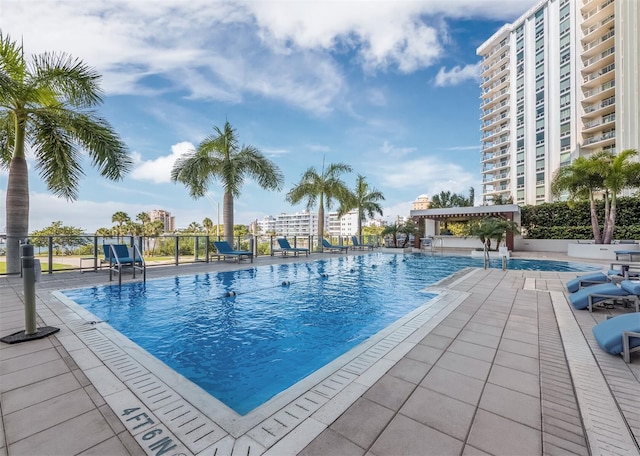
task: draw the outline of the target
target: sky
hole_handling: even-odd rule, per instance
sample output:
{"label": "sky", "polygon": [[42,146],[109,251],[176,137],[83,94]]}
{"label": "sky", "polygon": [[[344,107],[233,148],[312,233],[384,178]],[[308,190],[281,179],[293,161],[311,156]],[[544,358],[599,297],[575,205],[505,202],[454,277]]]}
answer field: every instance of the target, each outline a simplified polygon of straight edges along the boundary
{"label": "sky", "polygon": [[[103,101],[97,112],[112,125],[128,148],[135,165],[122,182],[107,181],[96,173],[85,156],[78,200],[70,201],[53,196],[39,177],[31,152],[29,156],[30,214],[29,231],[41,229],[56,221],[92,232],[101,227],[113,227],[112,214],[123,210],[134,220],[138,213],[161,208],[175,216],[180,229],[208,217],[216,223],[218,204],[222,218],[222,188],[217,180],[209,189],[208,197],[192,200],[185,185],[170,182],[170,172],[177,157],[193,149],[227,121],[235,128],[240,144],[256,147],[280,168],[286,180],[281,191],[266,191],[247,178],[234,207],[234,223],[246,224],[269,215],[306,210],[305,204],[291,205],[284,197],[310,166],[320,171],[323,163],[347,163],[354,169],[342,179],[353,189],[358,173],[385,196],[383,221],[409,215],[411,204],[422,193],[431,197],[445,190],[466,195],[473,186],[478,204],[481,191],[479,81],[480,60],[475,50],[506,22],[511,22],[533,6],[538,0],[308,0],[228,2],[203,0],[0,0],[0,31],[23,43],[26,57],[46,52],[67,53],[82,60],[102,74]],[[0,232],[5,230],[7,170],[0,170]]]}

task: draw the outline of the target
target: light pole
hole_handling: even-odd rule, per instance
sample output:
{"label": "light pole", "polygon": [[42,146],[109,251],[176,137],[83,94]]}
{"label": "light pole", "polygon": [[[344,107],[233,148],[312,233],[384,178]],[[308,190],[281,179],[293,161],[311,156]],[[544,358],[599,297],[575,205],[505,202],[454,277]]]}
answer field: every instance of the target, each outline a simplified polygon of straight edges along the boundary
{"label": "light pole", "polygon": [[213,204],[215,204],[216,208],[217,215],[216,232],[216,239],[219,239],[219,232],[220,218],[219,203],[208,193],[204,194],[208,200]]}

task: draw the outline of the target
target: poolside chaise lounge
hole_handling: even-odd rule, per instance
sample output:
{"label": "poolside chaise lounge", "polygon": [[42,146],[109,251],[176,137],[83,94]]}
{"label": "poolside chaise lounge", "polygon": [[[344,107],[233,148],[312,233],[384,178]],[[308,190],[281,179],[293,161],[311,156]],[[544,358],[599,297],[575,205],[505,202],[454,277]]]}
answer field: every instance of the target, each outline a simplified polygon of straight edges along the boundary
{"label": "poolside chaise lounge", "polygon": [[577,310],[589,309],[589,313],[593,311],[594,304],[609,301],[621,301],[633,304],[636,312],[640,312],[640,282],[636,282],[629,280],[623,280],[619,286],[613,283],[606,283],[583,288],[568,296],[569,301]]}
{"label": "poolside chaise lounge", "polygon": [[292,247],[289,242],[286,238],[278,238],[277,241],[280,248],[273,251],[280,251],[284,257],[289,253],[293,253],[294,256],[298,256],[301,252],[308,256],[310,252],[308,248]]}
{"label": "poolside chaise lounge", "polygon": [[365,250],[365,249],[372,250],[374,248],[373,244],[367,243],[369,244],[364,244],[360,243],[357,236],[353,235],[352,237],[351,235],[352,243],[352,249]]}
{"label": "poolside chaise lounge", "polygon": [[133,271],[133,276],[135,279],[136,270],[140,270],[143,275],[143,279],[146,280],[146,265],[142,257],[141,253],[136,246],[129,247],[124,244],[108,244],[103,247],[106,259],[109,264],[109,268],[110,282],[113,278],[113,273],[118,274],[118,281],[120,285],[122,281],[122,271],[124,266],[131,266]]}
{"label": "poolside chaise lounge", "polygon": [[347,251],[349,248],[349,246],[336,245],[330,244],[327,240],[323,238],[322,243],[323,247],[331,252],[335,252],[335,251],[347,253]]}
{"label": "poolside chaise lounge", "polygon": [[636,313],[620,315],[608,319],[594,326],[592,329],[593,334],[597,342],[602,349],[607,352],[615,355],[622,354],[623,358],[626,363],[630,363],[630,354],[636,351],[640,351],[640,313]]}
{"label": "poolside chaise lounge", "polygon": [[567,292],[573,293],[585,287],[611,282],[619,282],[630,278],[634,279],[640,277],[640,263],[618,262],[614,262],[610,264],[610,269],[605,273],[600,271],[598,272],[582,275],[571,280],[566,283]]}
{"label": "poolside chaise lounge", "polygon": [[249,258],[252,263],[253,261],[253,255],[251,252],[242,250],[234,250],[232,246],[226,241],[215,241],[214,245],[217,251],[218,255],[223,257],[223,261],[228,257],[235,258],[238,262],[244,257]]}
{"label": "poolside chaise lounge", "polygon": [[616,260],[617,260],[621,259],[618,257],[623,256],[627,256],[629,257],[629,261],[634,261],[634,257],[636,257],[640,258],[640,250],[616,250],[614,252],[616,256]]}

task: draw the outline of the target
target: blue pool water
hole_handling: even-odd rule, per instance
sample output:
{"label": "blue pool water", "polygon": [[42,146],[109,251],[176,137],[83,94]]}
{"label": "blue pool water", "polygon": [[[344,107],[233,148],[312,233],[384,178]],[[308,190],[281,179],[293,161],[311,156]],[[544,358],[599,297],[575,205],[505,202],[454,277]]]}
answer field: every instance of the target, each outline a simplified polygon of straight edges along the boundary
{"label": "blue pool water", "polygon": [[[347,256],[306,263],[288,263],[241,270],[153,280],[116,286],[104,286],[63,291],[64,295],[86,308],[182,375],[188,378],[241,415],[247,413],[426,302],[432,297],[420,290],[465,267],[482,267],[482,260],[468,257],[451,257],[373,254],[358,256]],[[509,269],[584,271],[597,268],[573,263],[511,259]],[[502,267],[500,259],[492,266]]]}

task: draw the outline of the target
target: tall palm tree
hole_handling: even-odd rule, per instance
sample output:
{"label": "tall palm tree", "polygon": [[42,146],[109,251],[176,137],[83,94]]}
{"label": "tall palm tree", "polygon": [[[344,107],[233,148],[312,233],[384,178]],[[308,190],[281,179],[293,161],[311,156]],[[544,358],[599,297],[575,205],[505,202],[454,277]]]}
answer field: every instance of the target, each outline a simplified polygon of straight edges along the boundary
{"label": "tall palm tree", "polygon": [[234,199],[239,197],[242,186],[246,177],[254,178],[261,188],[271,190],[280,190],[284,181],[283,174],[277,166],[269,160],[255,147],[243,145],[239,147],[236,131],[227,121],[222,130],[214,126],[215,133],[204,139],[198,146],[196,150],[189,152],[177,159],[171,172],[171,178],[173,182],[181,182],[188,188],[192,197],[197,198],[205,196],[212,181],[219,180],[224,190],[223,205],[224,233],[224,240],[233,243],[234,214],[233,213]]}
{"label": "tall palm tree", "polygon": [[[595,244],[601,244],[602,240],[596,206],[596,194],[601,191],[605,190],[603,175],[603,165],[600,154],[595,154],[588,158],[584,157],[579,157],[574,160],[571,165],[559,168],[556,172],[551,183],[551,192],[556,197],[567,191],[570,199],[588,199],[590,203],[590,217]],[[609,199],[605,191],[604,198]]]}
{"label": "tall palm tree", "polygon": [[383,210],[378,202],[386,200],[384,196],[381,192],[374,188],[370,188],[364,176],[358,175],[356,181],[355,189],[352,193],[353,199],[343,203],[338,212],[341,217],[353,209],[358,209],[358,214],[357,231],[358,239],[362,239],[362,223],[366,216],[372,218],[377,214],[383,215]]}
{"label": "tall palm tree", "polygon": [[330,210],[335,199],[341,204],[353,197],[346,185],[341,179],[340,175],[345,172],[352,172],[351,166],[341,163],[332,163],[325,168],[323,159],[323,167],[320,173],[313,167],[308,168],[303,174],[299,182],[290,190],[286,196],[286,200],[292,204],[296,204],[303,200],[306,200],[306,206],[309,211],[318,203],[318,239],[322,238],[324,234],[324,212],[325,206]]}
{"label": "tall palm tree", "polygon": [[612,240],[615,226],[617,203],[617,197],[624,189],[636,187],[640,186],[640,163],[636,162],[629,162],[629,159],[637,155],[637,151],[632,149],[628,149],[622,151],[616,155],[611,155],[607,157],[603,157],[608,166],[605,168],[604,183],[610,194],[610,206],[605,219],[603,234],[603,244],[610,244]]}
{"label": "tall palm tree", "polygon": [[[637,150],[627,149],[615,155],[610,152],[601,151],[587,158],[579,157],[571,165],[559,169],[554,177],[551,188],[554,195],[558,195],[566,191],[571,199],[589,199],[591,220],[595,244],[610,244],[614,233],[617,204],[617,196],[625,189],[640,186],[640,163],[628,161],[637,154]],[[604,216],[602,232],[600,230],[600,226],[596,209],[596,200],[600,194],[604,200]]]}
{"label": "tall palm tree", "polygon": [[117,239],[118,243],[120,242],[120,238],[124,235],[123,225],[130,222],[130,217],[124,211],[118,211],[112,215],[112,222],[118,224],[117,229],[116,227]]}
{"label": "tall palm tree", "polygon": [[93,166],[97,168],[102,176],[115,181],[121,180],[131,167],[132,163],[125,146],[108,122],[97,115],[92,109],[101,103],[100,75],[80,60],[65,54],[47,53],[35,56],[28,62],[25,58],[22,46],[0,32],[0,165],[9,171],[6,199],[7,258],[7,274],[20,273],[19,254],[19,241],[28,235],[29,205],[28,172],[25,156],[25,147],[33,151],[37,170],[51,192],[68,200],[76,200],[79,181],[83,174],[80,163],[82,158],[81,149],[86,151]]}
{"label": "tall palm tree", "polygon": [[148,228],[147,225],[151,222],[151,218],[147,212],[141,212],[136,215],[136,220],[140,221],[141,225],[141,235],[145,236],[146,248],[147,252],[149,249],[149,238],[147,235]]}

